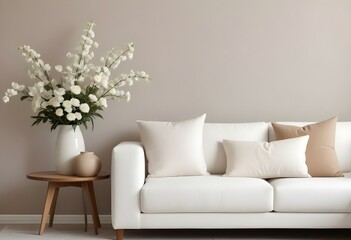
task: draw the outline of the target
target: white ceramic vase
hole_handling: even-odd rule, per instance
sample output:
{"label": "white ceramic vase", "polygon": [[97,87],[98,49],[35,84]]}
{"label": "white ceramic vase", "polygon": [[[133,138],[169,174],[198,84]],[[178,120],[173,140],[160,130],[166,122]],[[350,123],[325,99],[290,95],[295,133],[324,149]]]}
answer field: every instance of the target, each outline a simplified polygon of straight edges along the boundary
{"label": "white ceramic vase", "polygon": [[54,161],[56,170],[59,174],[66,175],[74,175],[74,158],[80,154],[80,152],[85,152],[85,146],[84,139],[79,126],[76,127],[74,131],[72,125],[59,125],[59,131],[57,136],[56,143],[54,153]]}

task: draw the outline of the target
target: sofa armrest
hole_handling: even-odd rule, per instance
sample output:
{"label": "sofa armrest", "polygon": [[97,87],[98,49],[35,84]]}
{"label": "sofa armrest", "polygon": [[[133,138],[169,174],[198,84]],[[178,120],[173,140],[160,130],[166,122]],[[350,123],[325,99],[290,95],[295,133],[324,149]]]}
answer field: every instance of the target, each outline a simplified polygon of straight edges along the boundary
{"label": "sofa armrest", "polygon": [[140,228],[140,216],[141,212],[140,207],[140,191],[145,181],[145,159],[144,150],[142,144],[138,142],[122,142],[113,148],[112,154],[111,175],[111,210],[112,224],[115,229],[136,229]]}

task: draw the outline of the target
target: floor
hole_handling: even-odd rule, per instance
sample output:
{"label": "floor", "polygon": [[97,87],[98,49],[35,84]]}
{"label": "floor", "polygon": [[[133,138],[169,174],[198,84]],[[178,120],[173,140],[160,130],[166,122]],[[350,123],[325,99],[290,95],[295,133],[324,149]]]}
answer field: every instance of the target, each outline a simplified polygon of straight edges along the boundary
{"label": "floor", "polygon": [[[335,229],[331,230],[291,230],[267,229],[265,230],[133,230],[125,231],[125,235],[124,239],[129,240],[141,240],[145,239],[150,240],[175,240],[179,239],[184,240],[255,240],[313,240],[330,240],[351,239],[351,230],[339,230]],[[92,227],[90,225],[87,232],[83,232],[83,225],[71,225],[65,224],[55,225],[51,228],[46,228],[44,235],[41,236],[37,235],[38,229],[38,225],[30,224],[20,224],[16,225],[0,225],[0,240],[11,240],[24,239],[29,240],[36,239],[44,240],[48,239],[52,240],[61,239],[59,240],[97,239],[114,239],[115,235],[115,232],[110,225],[103,225],[99,235],[94,235]]]}

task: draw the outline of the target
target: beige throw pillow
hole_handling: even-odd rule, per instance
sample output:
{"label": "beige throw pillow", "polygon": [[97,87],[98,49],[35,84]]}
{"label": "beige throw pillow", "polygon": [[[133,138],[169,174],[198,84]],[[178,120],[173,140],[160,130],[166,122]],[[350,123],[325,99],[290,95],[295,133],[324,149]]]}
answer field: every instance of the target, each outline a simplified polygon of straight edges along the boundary
{"label": "beige throw pillow", "polygon": [[197,118],[179,122],[168,122],[146,121],[137,121],[140,132],[141,140],[145,150],[148,163],[148,167],[149,177],[162,177],[198,175],[207,175],[207,166],[204,158],[203,145],[203,127],[206,115],[204,114]]}
{"label": "beige throw pillow", "polygon": [[270,142],[251,142],[243,141],[223,140],[223,144],[227,158],[227,168],[225,176],[240,177],[271,178],[292,177],[311,177],[308,173],[308,169],[305,162],[306,160],[305,152],[309,136],[302,136],[302,137]]}
{"label": "beige throw pillow", "polygon": [[274,129],[275,135],[276,140],[286,139],[301,136],[308,135],[310,136],[307,147],[306,152],[306,163],[308,167],[308,171],[311,176],[316,177],[333,177],[344,176],[341,172],[339,164],[335,150],[335,133],[336,127],[337,117],[335,117],[318,123],[307,125],[302,127],[286,125],[275,123],[271,123]]}

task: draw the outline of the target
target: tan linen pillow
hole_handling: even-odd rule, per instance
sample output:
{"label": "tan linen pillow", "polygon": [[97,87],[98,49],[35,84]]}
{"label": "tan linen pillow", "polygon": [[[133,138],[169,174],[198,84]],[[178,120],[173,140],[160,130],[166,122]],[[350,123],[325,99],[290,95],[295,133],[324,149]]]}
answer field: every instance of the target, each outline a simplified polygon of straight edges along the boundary
{"label": "tan linen pillow", "polygon": [[310,137],[307,145],[306,154],[306,162],[308,169],[309,174],[313,177],[333,177],[344,176],[341,172],[339,164],[335,150],[335,133],[336,127],[337,117],[333,117],[333,118],[320,122],[314,124],[310,124],[303,127],[293,126],[280,124],[276,123],[272,123],[273,128],[275,133],[276,140],[279,140],[297,137],[300,136],[309,135]]}

